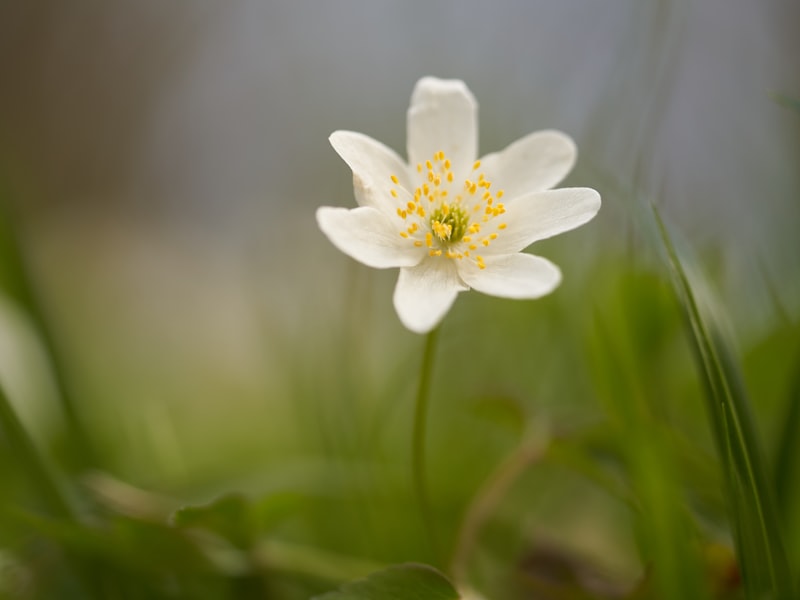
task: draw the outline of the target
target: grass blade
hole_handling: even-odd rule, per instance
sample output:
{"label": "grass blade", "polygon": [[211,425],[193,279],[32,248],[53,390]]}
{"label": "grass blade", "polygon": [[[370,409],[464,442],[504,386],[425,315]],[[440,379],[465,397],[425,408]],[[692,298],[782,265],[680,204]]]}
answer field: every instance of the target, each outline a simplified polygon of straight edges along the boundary
{"label": "grass blade", "polygon": [[748,598],[772,598],[780,600],[794,598],[793,583],[775,509],[772,491],[755,428],[751,409],[740,371],[730,348],[708,312],[703,310],[657,209],[652,207],[672,275],[674,288],[683,309],[695,352],[698,369],[705,385],[708,413],[716,444],[726,475],[739,562]]}
{"label": "grass blade", "polygon": [[70,458],[80,467],[91,465],[93,461],[89,438],[77,410],[75,401],[68,383],[61,354],[47,315],[28,265],[13,208],[0,187],[0,292],[7,294],[14,302],[25,310],[46,354],[66,422],[70,430]]}

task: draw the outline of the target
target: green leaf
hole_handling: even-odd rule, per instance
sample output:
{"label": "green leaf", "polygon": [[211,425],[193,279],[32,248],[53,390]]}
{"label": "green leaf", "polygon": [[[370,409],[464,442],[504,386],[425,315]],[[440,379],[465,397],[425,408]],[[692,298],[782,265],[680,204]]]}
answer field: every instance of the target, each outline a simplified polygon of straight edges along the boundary
{"label": "green leaf", "polygon": [[345,584],[337,591],[318,596],[313,600],[457,600],[459,595],[450,582],[440,572],[429,566],[418,564],[404,564],[390,567],[386,569],[372,574],[366,578]]}
{"label": "green leaf", "polygon": [[705,385],[708,412],[717,448],[726,474],[739,561],[748,598],[766,598],[787,599],[794,598],[792,580],[770,485],[754,423],[754,419],[738,365],[730,347],[708,311],[700,304],[657,209],[652,207],[672,274],[674,287],[685,314],[686,322],[694,346],[697,366]]}

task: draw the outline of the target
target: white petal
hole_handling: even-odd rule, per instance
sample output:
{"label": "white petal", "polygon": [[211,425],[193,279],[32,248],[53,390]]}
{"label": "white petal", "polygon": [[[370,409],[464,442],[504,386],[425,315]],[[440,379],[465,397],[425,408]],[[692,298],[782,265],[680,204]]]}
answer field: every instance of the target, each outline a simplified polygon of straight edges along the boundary
{"label": "white petal", "polygon": [[384,212],[393,213],[397,204],[390,194],[393,187],[392,175],[397,176],[399,185],[408,190],[412,189],[408,174],[408,168],[402,160],[394,151],[378,141],[361,133],[346,131],[336,131],[329,138],[330,143],[353,171],[354,190],[357,202],[362,206],[373,206]]}
{"label": "white petal", "polygon": [[491,181],[495,189],[504,189],[506,199],[511,199],[532,192],[550,189],[559,183],[573,167],[577,156],[577,150],[573,141],[564,133],[553,130],[545,130],[532,133],[516,141],[501,151],[487,155],[481,159],[480,171],[486,173],[486,178]]}
{"label": "white petal", "polygon": [[550,293],[558,286],[561,280],[560,268],[542,257],[526,254],[518,253],[507,255],[485,256],[485,269],[480,269],[471,261],[459,261],[459,273],[464,282],[477,291],[494,296],[517,299],[534,299]]}
{"label": "white petal", "polygon": [[421,261],[425,254],[424,249],[414,247],[410,240],[402,238],[385,215],[372,207],[361,207],[353,209],[321,207],[316,212],[317,221],[321,230],[339,250],[363,264],[376,268],[406,267],[416,265]]}
{"label": "white petal", "polygon": [[435,327],[444,317],[455,300],[458,292],[469,289],[459,280],[453,261],[438,257],[426,259],[415,267],[401,269],[394,294],[394,305],[402,324],[415,333],[426,333]]}
{"label": "white petal", "polygon": [[425,77],[416,83],[407,117],[407,148],[410,167],[431,159],[436,152],[443,151],[450,160],[456,175],[466,176],[477,155],[477,103],[473,95],[461,80],[443,80],[430,77]]}
{"label": "white petal", "polygon": [[516,199],[506,206],[506,213],[494,219],[492,223],[500,221],[507,223],[507,229],[498,232],[498,237],[491,244],[489,248],[492,254],[511,254],[522,250],[532,243],[578,227],[593,218],[600,208],[601,202],[599,194],[591,188],[561,188],[537,192]]}

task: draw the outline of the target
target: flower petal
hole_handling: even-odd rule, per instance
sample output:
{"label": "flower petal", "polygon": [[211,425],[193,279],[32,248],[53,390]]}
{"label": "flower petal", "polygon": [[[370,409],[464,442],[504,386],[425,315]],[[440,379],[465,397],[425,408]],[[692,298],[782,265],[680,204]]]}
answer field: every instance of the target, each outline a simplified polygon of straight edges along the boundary
{"label": "flower petal", "polygon": [[555,130],[544,130],[532,133],[514,142],[501,151],[487,155],[481,159],[481,170],[496,187],[504,190],[506,198],[511,199],[532,192],[550,189],[560,182],[573,167],[577,156],[577,149],[572,139],[565,134]]}
{"label": "flower petal", "polygon": [[516,254],[488,256],[484,259],[486,267],[481,269],[471,261],[459,261],[459,273],[464,282],[477,291],[494,296],[517,299],[534,299],[550,293],[558,286],[561,280],[561,273],[558,267],[544,258],[528,254]]}
{"label": "flower petal", "polygon": [[562,188],[537,192],[516,199],[507,205],[505,215],[494,220],[501,220],[507,224],[507,228],[499,233],[486,252],[493,254],[512,254],[520,251],[532,243],[575,228],[589,221],[599,210],[601,203],[600,196],[595,190],[588,188]]}
{"label": "flower petal", "polygon": [[400,157],[391,149],[373,138],[360,133],[340,130],[333,133],[328,139],[332,146],[353,171],[354,189],[356,200],[360,206],[373,206],[386,213],[392,213],[396,208],[397,204],[390,194],[393,187],[392,175],[397,176],[399,185],[407,190],[413,189],[408,174],[408,168]]}
{"label": "flower petal", "polygon": [[465,178],[477,155],[477,103],[473,95],[461,80],[443,80],[431,77],[426,77],[419,80],[415,87],[407,117],[407,148],[410,167],[431,159],[436,152],[443,151],[452,163],[455,175]]}
{"label": "flower petal", "polygon": [[458,293],[468,289],[459,278],[453,261],[437,257],[425,260],[415,267],[401,269],[394,293],[394,305],[402,324],[415,333],[426,333],[435,327],[444,317],[455,300]]}
{"label": "flower petal", "polygon": [[361,207],[353,209],[326,207],[319,207],[316,213],[317,222],[321,230],[339,250],[365,265],[376,268],[407,267],[417,265],[424,256],[424,249],[415,247],[406,239],[402,238],[386,216],[375,208],[369,207]]}

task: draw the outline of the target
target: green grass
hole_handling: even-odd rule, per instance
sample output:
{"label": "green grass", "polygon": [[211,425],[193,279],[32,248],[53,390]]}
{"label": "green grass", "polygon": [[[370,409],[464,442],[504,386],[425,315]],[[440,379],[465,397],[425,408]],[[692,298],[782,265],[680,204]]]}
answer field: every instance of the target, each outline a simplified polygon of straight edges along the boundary
{"label": "green grass", "polygon": [[[5,482],[0,491],[0,598],[309,598],[338,590],[329,598],[367,598],[376,590],[412,598],[429,584],[442,597],[452,597],[450,584],[501,600],[531,598],[794,598],[800,570],[800,485],[797,432],[800,421],[799,338],[790,307],[781,307],[769,324],[734,347],[718,324],[728,311],[714,296],[715,281],[672,242],[673,232],[655,215],[657,225],[638,227],[635,251],[579,231],[534,249],[562,265],[566,281],[555,294],[536,302],[503,301],[469,293],[460,298],[440,329],[430,382],[425,460],[428,510],[439,542],[433,549],[415,494],[411,455],[414,402],[426,341],[401,329],[389,305],[393,274],[369,271],[336,255],[327,266],[351,273],[342,298],[325,298],[333,306],[315,313],[319,298],[298,298],[304,312],[302,328],[271,313],[262,316],[263,354],[253,357],[254,370],[229,373],[219,364],[196,368],[201,355],[177,355],[156,343],[143,354],[134,334],[84,302],[79,289],[50,287],[27,259],[20,229],[4,218],[2,295],[23,313],[47,357],[62,405],[51,410],[66,417],[48,427],[20,418],[20,399],[3,394],[0,462]],[[387,568],[404,563],[433,563],[442,573],[417,567]],[[573,242],[594,243],[591,253],[574,250]],[[734,331],[749,329],[748,323],[732,323]],[[340,305],[345,318],[330,318]]]}

